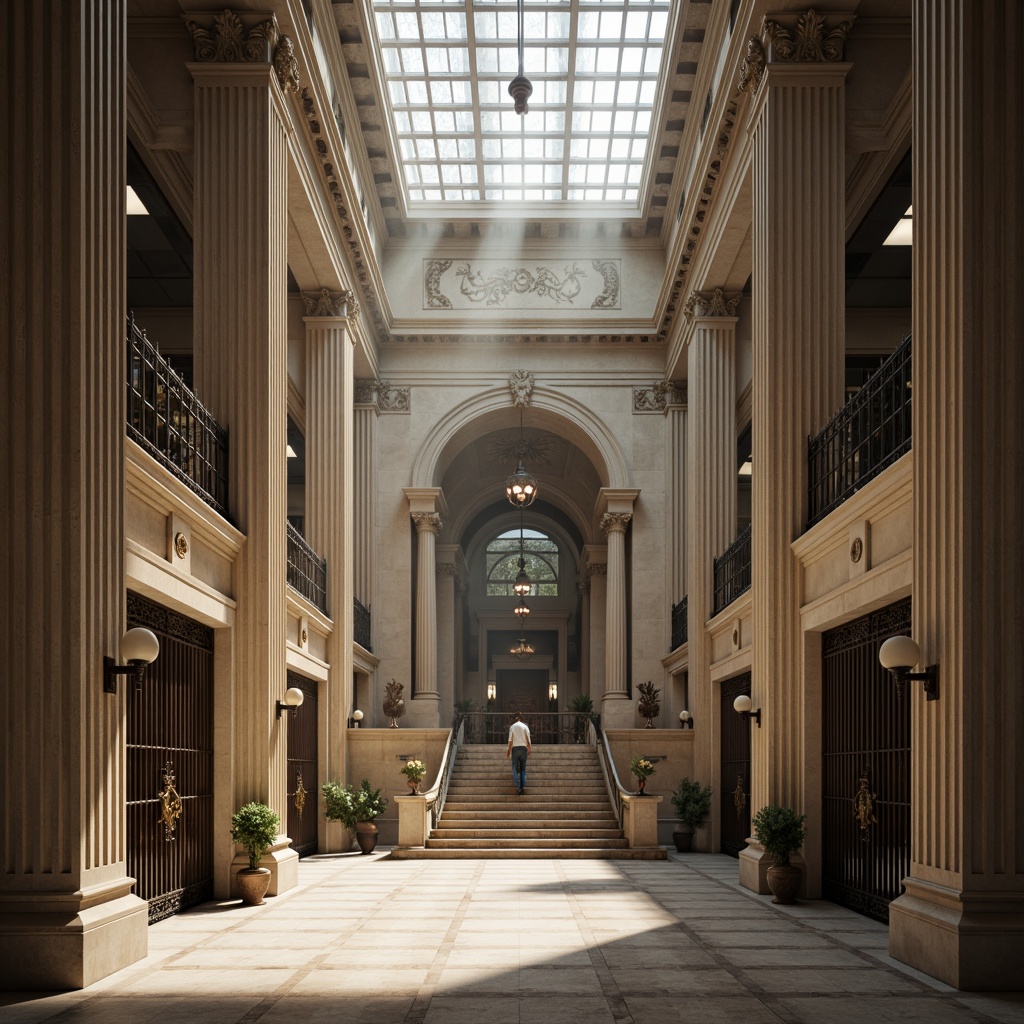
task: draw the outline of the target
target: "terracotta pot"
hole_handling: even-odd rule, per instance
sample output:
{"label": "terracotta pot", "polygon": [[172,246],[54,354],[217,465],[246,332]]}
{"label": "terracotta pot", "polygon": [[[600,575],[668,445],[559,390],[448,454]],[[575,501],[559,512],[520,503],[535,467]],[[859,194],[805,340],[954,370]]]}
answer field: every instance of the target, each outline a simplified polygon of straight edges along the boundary
{"label": "terracotta pot", "polygon": [[644,795],[646,780],[645,778],[638,778],[638,795]]}
{"label": "terracotta pot", "polygon": [[237,886],[243,902],[248,905],[262,905],[271,881],[271,872],[269,868],[245,868],[238,871],[236,875]]}
{"label": "terracotta pot", "polygon": [[694,833],[693,829],[681,825],[673,831],[672,836],[677,852],[691,852]]}
{"label": "terracotta pot", "polygon": [[410,789],[411,796],[419,793],[419,782],[408,778],[407,782]]}
{"label": "terracotta pot", "polygon": [[767,876],[768,885],[774,897],[772,902],[776,904],[787,905],[795,904],[801,878],[801,870],[791,865],[783,867],[773,866],[768,869]]}
{"label": "terracotta pot", "polygon": [[374,851],[378,838],[378,827],[372,822],[360,822],[356,824],[356,840],[363,854],[368,854]]}

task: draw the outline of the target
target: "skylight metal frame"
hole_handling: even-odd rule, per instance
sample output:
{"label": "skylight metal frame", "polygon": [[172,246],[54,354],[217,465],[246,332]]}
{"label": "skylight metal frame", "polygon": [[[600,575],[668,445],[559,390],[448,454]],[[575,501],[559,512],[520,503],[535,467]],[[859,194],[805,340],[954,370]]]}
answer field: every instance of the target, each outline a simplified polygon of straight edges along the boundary
{"label": "skylight metal frame", "polygon": [[639,216],[649,188],[657,117],[664,99],[662,64],[671,48],[668,34],[674,21],[674,0],[526,0],[525,73],[535,85],[528,115],[516,115],[506,89],[518,69],[517,0],[367,0],[390,129],[406,211],[413,216],[522,216],[524,207],[537,206],[561,216],[592,215],[597,202],[603,215]]}

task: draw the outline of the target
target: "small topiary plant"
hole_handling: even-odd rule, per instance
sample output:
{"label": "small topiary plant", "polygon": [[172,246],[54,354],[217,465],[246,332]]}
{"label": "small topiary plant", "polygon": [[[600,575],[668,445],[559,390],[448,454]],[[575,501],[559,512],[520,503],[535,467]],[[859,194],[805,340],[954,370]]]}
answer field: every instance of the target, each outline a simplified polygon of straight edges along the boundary
{"label": "small topiary plant", "polygon": [[684,777],[671,798],[678,819],[683,825],[693,829],[701,828],[711,809],[712,789],[710,785],[702,787],[699,782],[691,781],[688,777]]}
{"label": "small topiary plant", "polygon": [[371,789],[367,779],[362,779],[360,790],[354,793],[354,807],[357,822],[371,822],[385,810],[388,802],[386,797],[382,796],[380,789]]}
{"label": "small topiary plant", "polygon": [[232,817],[231,826],[232,839],[244,847],[248,855],[250,869],[258,869],[260,860],[277,839],[280,822],[280,817],[265,804],[257,802],[250,802],[239,809]]}
{"label": "small topiary plant", "polygon": [[790,867],[790,858],[802,845],[806,836],[805,815],[799,815],[791,808],[770,804],[762,807],[753,818],[752,824],[754,833],[762,848],[771,856],[776,867]]}
{"label": "small topiary plant", "polygon": [[356,815],[356,792],[350,784],[343,786],[336,781],[329,781],[322,784],[321,788],[325,801],[325,816],[328,820],[339,821],[343,827],[350,830],[354,829],[358,819]]}

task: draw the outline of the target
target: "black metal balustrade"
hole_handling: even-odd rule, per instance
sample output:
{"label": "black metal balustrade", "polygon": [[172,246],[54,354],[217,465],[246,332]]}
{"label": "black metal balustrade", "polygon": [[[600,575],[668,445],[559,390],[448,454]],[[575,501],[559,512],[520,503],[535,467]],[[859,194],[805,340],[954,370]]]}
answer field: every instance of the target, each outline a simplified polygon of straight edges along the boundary
{"label": "black metal balustrade", "polygon": [[227,519],[228,483],[228,434],[208,412],[135,323],[133,315],[129,313],[127,331],[127,431],[129,436],[219,513]]}
{"label": "black metal balustrade", "polygon": [[358,598],[354,598],[354,640],[367,651],[372,653],[371,640],[371,616],[369,608],[362,603]]}
{"label": "black metal balustrade", "polygon": [[[528,726],[531,734],[531,744],[561,744],[586,743],[588,739],[588,726],[592,719],[598,727],[600,715],[571,712],[522,712],[523,720]],[[507,744],[509,728],[515,719],[515,712],[468,712],[459,714],[459,719],[465,723],[463,743],[484,744],[488,743]]]}
{"label": "black metal balustrade", "polygon": [[313,550],[305,539],[290,522],[286,522],[287,536],[287,583],[324,613],[328,613],[326,597],[327,577],[327,562]]}
{"label": "black metal balustrade", "polygon": [[857,393],[829,422],[819,434],[808,441],[808,528],[820,521],[911,448],[911,336],[907,336]]}
{"label": "black metal balustrade", "polygon": [[751,528],[749,524],[728,549],[721,556],[714,558],[714,606],[713,613],[716,614],[733,602],[751,586]]}
{"label": "black metal balustrade", "polygon": [[670,650],[674,650],[688,641],[688,596],[684,596],[682,600],[672,606],[671,615],[671,645]]}

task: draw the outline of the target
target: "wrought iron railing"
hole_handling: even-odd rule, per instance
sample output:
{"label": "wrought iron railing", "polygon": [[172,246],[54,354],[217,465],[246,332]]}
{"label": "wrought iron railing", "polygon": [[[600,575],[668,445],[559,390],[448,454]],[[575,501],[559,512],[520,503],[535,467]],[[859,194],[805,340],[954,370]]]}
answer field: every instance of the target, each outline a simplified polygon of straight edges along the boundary
{"label": "wrought iron railing", "polygon": [[286,522],[287,536],[287,583],[324,613],[328,613],[326,596],[327,578],[327,564],[325,559],[320,557],[290,522]]}
{"label": "wrought iron railing", "polygon": [[[530,728],[532,744],[568,744],[588,742],[588,733],[591,721],[599,721],[599,716],[594,714],[569,712],[522,712],[523,720]],[[464,725],[464,742],[474,744],[507,744],[509,728],[515,719],[515,712],[482,712],[461,713],[460,718]]]}
{"label": "wrought iron railing", "polygon": [[372,654],[371,639],[371,616],[369,608],[363,604],[358,598],[354,598],[354,641]]}
{"label": "wrought iron railing", "polygon": [[674,650],[687,642],[688,638],[688,596],[684,596],[682,600],[671,607],[671,645],[670,650]]}
{"label": "wrought iron railing", "polygon": [[908,335],[864,385],[808,444],[808,528],[820,521],[878,474],[910,450],[912,429],[911,406],[911,336]]}
{"label": "wrought iron railing", "polygon": [[156,347],[135,324],[133,315],[129,312],[127,328],[127,431],[129,436],[219,513],[227,519],[228,485],[228,435],[160,354]]}
{"label": "wrought iron railing", "polygon": [[721,556],[714,558],[714,592],[713,613],[716,614],[733,602],[751,586],[751,528],[749,524],[728,549]]}

